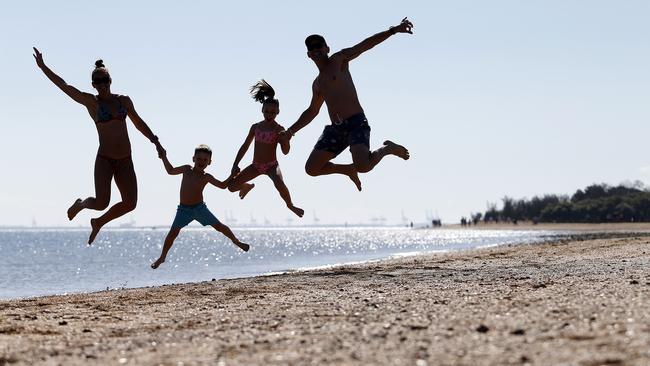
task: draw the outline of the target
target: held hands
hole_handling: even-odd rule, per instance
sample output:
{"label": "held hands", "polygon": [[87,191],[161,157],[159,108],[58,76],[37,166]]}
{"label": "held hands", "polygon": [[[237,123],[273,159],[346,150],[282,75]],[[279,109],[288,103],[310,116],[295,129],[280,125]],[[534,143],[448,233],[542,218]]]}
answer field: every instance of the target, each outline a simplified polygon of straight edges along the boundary
{"label": "held hands", "polygon": [[406,16],[401,22],[400,24],[396,26],[390,27],[390,29],[396,33],[406,33],[413,34],[412,29],[414,27],[411,21],[409,21]]}
{"label": "held hands", "polygon": [[42,54],[37,48],[33,47],[34,52],[33,57],[35,58],[37,66],[40,68],[42,68],[46,65],[44,63]]}
{"label": "held hands", "polygon": [[164,157],[166,157],[166,151],[159,142],[156,142],[156,148],[158,153],[158,157],[162,159]]}
{"label": "held hands", "polygon": [[286,131],[287,130],[282,130],[278,135],[280,143],[288,143],[292,136],[292,134],[291,133]]}
{"label": "held hands", "polygon": [[292,132],[287,130],[281,130],[278,135],[280,140],[284,141],[285,140],[288,142],[293,136]]}

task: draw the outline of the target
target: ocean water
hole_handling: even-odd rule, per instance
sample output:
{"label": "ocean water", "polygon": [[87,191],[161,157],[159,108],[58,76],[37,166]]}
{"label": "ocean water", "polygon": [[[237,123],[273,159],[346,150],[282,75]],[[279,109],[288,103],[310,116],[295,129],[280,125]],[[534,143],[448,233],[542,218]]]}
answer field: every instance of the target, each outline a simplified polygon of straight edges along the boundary
{"label": "ocean water", "polygon": [[211,228],[186,228],[181,232],[164,263],[156,270],[150,269],[150,263],[159,257],[167,229],[104,229],[92,246],[86,246],[89,229],[0,229],[0,299],[84,292],[121,288],[128,288],[251,276],[330,265],[385,259],[397,256],[431,252],[450,251],[517,243],[534,243],[565,233],[554,231],[467,230],[388,228],[233,228],[235,235],[252,246],[249,252],[243,252],[222,235]]}

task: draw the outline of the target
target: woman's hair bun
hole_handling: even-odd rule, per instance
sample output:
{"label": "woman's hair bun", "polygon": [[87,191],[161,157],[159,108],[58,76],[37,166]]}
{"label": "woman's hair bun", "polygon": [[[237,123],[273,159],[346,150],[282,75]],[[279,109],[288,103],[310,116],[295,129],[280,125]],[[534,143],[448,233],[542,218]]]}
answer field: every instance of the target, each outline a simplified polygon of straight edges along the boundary
{"label": "woman's hair bun", "polygon": [[95,62],[95,67],[98,68],[105,68],[105,66],[103,62],[104,61],[100,59]]}

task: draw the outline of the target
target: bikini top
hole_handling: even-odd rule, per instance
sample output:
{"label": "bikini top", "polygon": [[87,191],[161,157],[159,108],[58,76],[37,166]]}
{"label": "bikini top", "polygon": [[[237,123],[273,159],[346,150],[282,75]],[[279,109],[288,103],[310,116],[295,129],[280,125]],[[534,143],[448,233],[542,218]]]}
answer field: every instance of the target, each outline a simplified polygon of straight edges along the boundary
{"label": "bikini top", "polygon": [[263,131],[258,128],[260,127],[256,127],[255,132],[255,142],[263,143],[268,144],[274,144],[278,142],[278,136],[280,134],[276,131]]}
{"label": "bikini top", "polygon": [[125,120],[127,116],[127,110],[122,104],[119,96],[115,96],[119,104],[116,115],[114,116],[107,107],[98,101],[97,118],[97,123],[102,123],[107,122],[113,120]]}

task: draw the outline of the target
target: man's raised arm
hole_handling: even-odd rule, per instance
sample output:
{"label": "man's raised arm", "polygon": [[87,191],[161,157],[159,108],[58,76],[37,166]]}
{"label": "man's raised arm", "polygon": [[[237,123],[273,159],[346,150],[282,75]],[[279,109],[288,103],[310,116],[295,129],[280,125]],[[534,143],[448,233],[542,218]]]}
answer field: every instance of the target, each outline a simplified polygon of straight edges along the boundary
{"label": "man's raised arm", "polygon": [[398,26],[392,26],[387,30],[378,33],[372,36],[367,38],[358,44],[352,47],[344,49],[336,54],[343,56],[346,61],[350,61],[384,41],[396,33],[407,33],[412,34],[413,24],[405,17]]}

